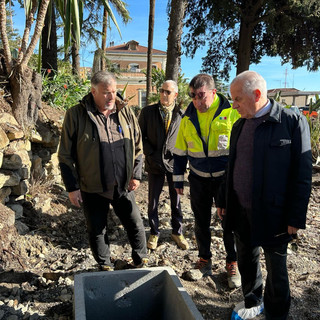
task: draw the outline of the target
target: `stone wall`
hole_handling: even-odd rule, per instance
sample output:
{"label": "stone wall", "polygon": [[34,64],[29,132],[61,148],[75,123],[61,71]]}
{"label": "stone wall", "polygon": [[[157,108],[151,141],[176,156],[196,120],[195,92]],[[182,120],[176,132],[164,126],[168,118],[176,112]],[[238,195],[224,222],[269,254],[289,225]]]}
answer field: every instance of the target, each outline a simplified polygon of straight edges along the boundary
{"label": "stone wall", "polygon": [[[15,226],[20,234],[28,233],[28,227],[20,221],[23,216],[23,206],[27,198],[30,197],[29,191],[32,184],[36,182],[40,184],[44,182],[51,184],[61,184],[61,177],[58,167],[57,150],[63,117],[63,112],[59,112],[59,118],[54,121],[48,117],[49,111],[41,108],[38,123],[33,131],[25,133],[19,126],[16,120],[10,113],[4,112],[0,113],[0,203],[14,211],[15,217]],[[43,203],[34,204],[39,207],[44,205]],[[35,197],[32,201],[36,201]],[[50,206],[50,203],[46,205]]]}

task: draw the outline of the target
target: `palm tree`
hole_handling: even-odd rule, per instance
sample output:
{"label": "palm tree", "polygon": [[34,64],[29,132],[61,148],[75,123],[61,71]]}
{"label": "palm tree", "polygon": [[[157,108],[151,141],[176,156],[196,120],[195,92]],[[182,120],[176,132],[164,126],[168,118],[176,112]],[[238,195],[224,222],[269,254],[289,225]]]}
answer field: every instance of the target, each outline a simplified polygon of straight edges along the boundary
{"label": "palm tree", "polygon": [[[35,1],[28,0],[24,1],[26,16],[26,24],[21,42],[20,51],[16,60],[12,58],[6,27],[6,0],[0,0],[0,34],[4,51],[5,64],[10,85],[12,100],[12,110],[16,119],[21,126],[26,129],[33,126],[38,116],[38,110],[41,106],[41,77],[37,72],[30,70],[27,66],[41,35],[47,10],[50,0],[42,0],[40,4]],[[32,25],[35,20],[34,32],[29,42],[30,33]]]}
{"label": "palm tree", "polygon": [[147,63],[147,72],[146,79],[147,83],[146,88],[147,89],[146,96],[146,102],[148,105],[148,101],[150,94],[152,86],[152,59],[153,41],[154,27],[155,7],[155,0],[150,0],[149,24],[148,33],[148,42]]}
{"label": "palm tree", "polygon": [[124,1],[120,0],[108,0],[110,1],[105,1],[103,12],[102,36],[101,47],[102,56],[101,59],[101,70],[105,70],[106,68],[106,59],[105,55],[107,39],[107,33],[108,25],[110,25],[109,20],[110,16],[115,25],[121,37],[121,33],[118,25],[115,18],[112,10],[109,4],[109,2],[112,4],[125,24],[129,22],[131,18],[128,11],[126,7],[126,3]]}
{"label": "palm tree", "polygon": [[187,0],[171,0],[171,6],[169,15],[170,17],[168,37],[167,53],[166,76],[166,80],[173,80],[177,82],[180,71],[181,61],[181,37],[183,29],[183,22],[187,5]]}
{"label": "palm tree", "polygon": [[[45,72],[49,77],[53,77],[58,68],[57,51],[58,51],[57,46],[57,29],[56,22],[55,5],[55,1],[50,1],[46,15],[44,29],[43,27],[41,38],[41,51],[38,52],[41,54],[41,66],[45,71]],[[48,70],[52,70],[49,73]]]}

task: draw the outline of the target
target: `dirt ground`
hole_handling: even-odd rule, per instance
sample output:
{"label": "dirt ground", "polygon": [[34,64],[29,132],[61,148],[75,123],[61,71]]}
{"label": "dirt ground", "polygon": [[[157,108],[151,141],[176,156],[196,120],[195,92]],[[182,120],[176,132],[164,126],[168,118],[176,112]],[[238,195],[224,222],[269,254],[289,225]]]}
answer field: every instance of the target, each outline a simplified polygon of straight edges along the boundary
{"label": "dirt ground", "polygon": [[[0,319],[57,319],[62,320],[73,319],[73,276],[77,273],[98,271],[88,246],[84,220],[82,212],[70,206],[67,195],[61,187],[55,186],[48,193],[43,195],[42,202],[52,199],[49,208],[42,212],[34,210],[32,199],[24,204],[25,211],[22,220],[29,228],[29,232],[17,237],[14,248],[5,253],[8,261],[1,266],[0,279]],[[204,319],[229,319],[234,305],[242,300],[241,288],[230,290],[227,285],[225,266],[225,255],[222,238],[222,228],[215,214],[212,222],[213,276],[191,282],[183,279],[183,273],[191,268],[197,259],[197,250],[194,235],[193,217],[188,197],[188,186],[182,200],[182,206],[184,214],[184,233],[190,244],[190,249],[186,251],[178,249],[171,239],[169,195],[165,187],[160,199],[160,217],[161,233],[158,249],[149,253],[149,266],[169,266],[173,268],[187,292],[191,297]],[[319,208],[320,188],[314,185],[309,206],[307,229],[299,231],[299,239],[289,246],[288,266],[291,288],[292,302],[289,320],[320,319],[320,259],[319,255],[320,243],[319,234],[320,212]],[[125,232],[114,215],[110,215],[109,226],[112,231],[110,239],[113,259],[130,260],[130,251]],[[141,210],[148,237],[149,231],[147,216],[147,184],[145,176],[135,198]],[[264,258],[261,262],[264,270]]]}

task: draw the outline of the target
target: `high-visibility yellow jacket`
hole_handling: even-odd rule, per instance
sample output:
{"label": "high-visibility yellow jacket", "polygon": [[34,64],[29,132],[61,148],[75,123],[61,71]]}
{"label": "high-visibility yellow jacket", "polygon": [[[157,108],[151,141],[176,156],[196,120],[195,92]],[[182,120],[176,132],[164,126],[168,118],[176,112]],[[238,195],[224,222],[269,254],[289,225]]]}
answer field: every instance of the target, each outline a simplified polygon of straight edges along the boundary
{"label": "high-visibility yellow jacket", "polygon": [[239,113],[231,107],[227,99],[222,94],[216,94],[215,100],[206,113],[199,113],[192,102],[188,107],[181,122],[174,150],[174,167],[173,178],[176,188],[183,188],[184,174],[188,161],[191,174],[206,178],[218,177],[224,174],[229,152],[229,145],[231,130],[233,125],[240,117]]}

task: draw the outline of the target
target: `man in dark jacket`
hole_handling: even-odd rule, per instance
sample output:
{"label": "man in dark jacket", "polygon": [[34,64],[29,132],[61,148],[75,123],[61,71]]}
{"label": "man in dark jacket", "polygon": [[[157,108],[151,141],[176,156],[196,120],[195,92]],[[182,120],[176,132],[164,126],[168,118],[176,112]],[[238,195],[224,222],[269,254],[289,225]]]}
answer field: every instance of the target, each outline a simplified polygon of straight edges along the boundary
{"label": "man in dark jacket", "polygon": [[107,225],[107,216],[110,204],[126,230],[132,249],[133,266],[141,268],[147,261],[146,256],[147,252],[145,232],[139,209],[135,202],[134,191],[139,187],[142,170],[142,143],[140,129],[136,118],[131,110],[117,94],[115,77],[108,72],[100,71],[93,75],[91,82],[91,93],[84,97],[79,104],[67,110],[64,121],[58,155],[61,172],[71,203],[79,208],[82,202],[87,224],[90,246],[94,257],[102,270],[112,270],[113,266],[111,261]]}
{"label": "man in dark jacket", "polygon": [[156,249],[160,233],[159,229],[158,208],[159,199],[164,183],[166,177],[167,179],[171,204],[171,214],[172,238],[182,250],[188,249],[188,244],[182,233],[182,215],[179,195],[177,194],[173,184],[172,176],[173,168],[173,151],[177,134],[182,116],[182,112],[176,103],[176,99],[178,95],[178,88],[176,82],[169,80],[163,83],[160,89],[160,99],[159,103],[148,106],[142,109],[139,119],[139,123],[141,128],[145,158],[145,169],[148,173],[148,213],[150,229],[150,235],[147,244],[148,249]]}
{"label": "man in dark jacket", "polygon": [[261,269],[259,263],[260,245],[263,249],[266,261],[267,276],[264,294],[264,304],[266,320],[278,320],[287,319],[290,305],[290,293],[286,261],[287,257],[287,246],[289,241],[296,236],[298,229],[305,229],[307,207],[311,190],[311,183],[312,163],[309,128],[305,117],[289,109],[281,107],[277,102],[267,99],[267,88],[265,80],[258,73],[251,71],[245,71],[237,76],[231,83],[230,90],[233,101],[233,108],[240,112],[241,118],[233,126],[230,145],[230,151],[225,191],[221,193],[218,202],[218,213],[221,217],[225,215],[227,228],[235,232],[239,269],[241,276],[244,302],[238,304],[234,310],[234,316],[243,319],[251,319],[263,311],[262,293],[263,289]]}

